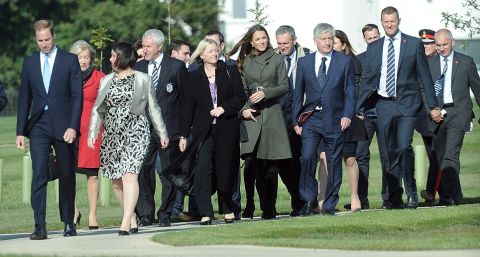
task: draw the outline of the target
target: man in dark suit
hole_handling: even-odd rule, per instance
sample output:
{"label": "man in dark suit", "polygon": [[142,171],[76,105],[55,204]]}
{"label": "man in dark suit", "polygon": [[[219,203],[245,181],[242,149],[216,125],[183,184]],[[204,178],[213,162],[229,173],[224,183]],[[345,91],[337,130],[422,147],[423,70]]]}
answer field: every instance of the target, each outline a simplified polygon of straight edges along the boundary
{"label": "man in dark suit", "polygon": [[[325,200],[322,206],[322,214],[334,215],[336,206],[339,198],[338,194],[342,179],[342,151],[344,139],[344,132],[350,125],[354,111],[355,99],[354,66],[351,57],[333,50],[335,30],[330,24],[320,23],[314,28],[314,41],[317,47],[317,51],[298,60],[293,104],[292,121],[296,133],[302,137],[300,188],[300,195],[305,204],[300,213],[303,216],[311,215],[313,209],[317,208],[317,182],[315,177],[317,158],[317,150],[321,139],[323,139],[326,151],[328,173]],[[310,117],[304,122],[306,116]]]}
{"label": "man in dark suit", "polygon": [[382,140],[383,148],[388,156],[388,162],[384,164],[386,169],[389,200],[386,204],[388,208],[403,208],[401,180],[403,175],[406,184],[408,200],[407,207],[416,208],[418,203],[414,174],[414,158],[412,145],[414,124],[416,120],[416,115],[422,106],[422,101],[419,89],[423,86],[427,101],[426,105],[431,110],[430,115],[435,121],[439,121],[441,116],[433,90],[433,83],[428,68],[423,46],[420,39],[399,32],[400,17],[397,9],[390,6],[383,9],[381,13],[381,20],[386,36],[368,45],[364,70],[362,75],[357,106],[359,116],[365,116],[366,108],[375,104],[378,116],[377,121],[378,133]]}
{"label": "man in dark suit", "polygon": [[[182,104],[182,87],[186,81],[188,74],[184,63],[165,54],[161,51],[164,43],[164,35],[160,30],[154,29],[150,29],[145,32],[142,39],[145,59],[136,63],[134,69],[148,74],[152,76],[152,84],[155,88],[157,100],[162,112],[162,116],[166,125],[170,142],[169,146],[163,149],[159,147],[159,138],[152,130],[150,143],[144,163],[143,169],[139,176],[139,197],[137,205],[136,212],[140,219],[140,225],[143,226],[151,225],[153,221],[155,208],[154,196],[156,184],[155,175],[155,161],[158,153],[160,157],[161,166],[163,170],[168,167],[173,160],[179,156],[180,152],[178,147],[180,119]],[[171,214],[176,194],[176,187],[159,171],[160,178],[162,185],[162,202],[157,214],[159,221],[159,226],[171,226]]]}
{"label": "man in dark suit", "polygon": [[81,72],[77,56],[60,49],[55,45],[55,37],[53,21],[45,20],[40,20],[34,23],[35,38],[40,51],[28,57],[23,63],[17,113],[17,129],[16,146],[20,149],[26,149],[25,137],[29,137],[33,172],[31,190],[31,204],[34,211],[35,229],[29,239],[34,240],[47,239],[47,234],[45,218],[46,214],[46,195],[48,162],[51,146],[55,149],[59,179],[59,202],[61,219],[65,224],[63,236],[73,236],[77,234],[73,223],[75,190],[74,153],[74,142],[79,128],[82,106],[83,96]]}
{"label": "man in dark suit", "polygon": [[4,109],[7,104],[8,100],[7,102],[7,97],[5,93],[4,87],[2,82],[0,80],[0,112]]}
{"label": "man in dark suit", "polygon": [[459,175],[460,171],[460,166],[459,157],[465,133],[469,131],[469,127],[472,116],[472,101],[470,97],[470,88],[475,96],[476,103],[480,106],[480,79],[474,62],[472,57],[453,51],[453,47],[455,42],[450,31],[446,29],[441,29],[435,33],[435,43],[439,54],[428,59],[429,66],[431,74],[435,82],[435,93],[439,102],[442,106],[443,120],[438,126],[434,138],[435,145],[442,175],[441,181],[442,189],[440,193],[440,198],[439,205],[457,205],[461,199],[461,191]]}

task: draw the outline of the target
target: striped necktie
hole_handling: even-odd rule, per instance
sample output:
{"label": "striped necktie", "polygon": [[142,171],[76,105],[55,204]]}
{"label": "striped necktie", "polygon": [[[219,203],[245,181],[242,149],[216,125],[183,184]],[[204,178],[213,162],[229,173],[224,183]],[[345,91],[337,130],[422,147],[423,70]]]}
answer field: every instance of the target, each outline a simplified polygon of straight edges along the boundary
{"label": "striped necktie", "polygon": [[43,80],[45,89],[48,95],[49,90],[49,86],[51,78],[51,70],[49,64],[49,56],[48,54],[44,54],[44,65],[42,73]]}
{"label": "striped necktie", "polygon": [[154,66],[152,74],[152,85],[155,91],[156,91],[158,82],[158,74],[159,68],[156,61],[154,61],[152,62]]}
{"label": "striped necktie", "polygon": [[318,73],[317,75],[317,79],[321,88],[323,88],[325,82],[326,76],[326,62],[327,58],[326,57],[322,57],[322,61],[320,66],[319,67]]}
{"label": "striped necktie", "polygon": [[446,58],[444,58],[444,63],[445,61],[443,68],[442,73],[438,80],[437,79],[434,85],[435,91],[435,93],[438,97],[442,92],[443,94],[443,90],[445,82],[445,75],[447,71],[448,67],[448,59]]}
{"label": "striped necktie", "polygon": [[395,38],[390,38],[389,41],[387,59],[387,70],[386,87],[386,91],[388,96],[391,97],[395,96],[395,73],[396,75],[395,66],[395,50],[393,44],[393,42]]}

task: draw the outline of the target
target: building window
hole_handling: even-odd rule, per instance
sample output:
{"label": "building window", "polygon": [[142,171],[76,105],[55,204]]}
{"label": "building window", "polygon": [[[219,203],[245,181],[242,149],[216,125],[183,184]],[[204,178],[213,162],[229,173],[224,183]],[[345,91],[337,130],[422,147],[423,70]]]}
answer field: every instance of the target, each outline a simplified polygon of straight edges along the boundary
{"label": "building window", "polygon": [[233,18],[243,19],[246,18],[246,0],[233,0]]}

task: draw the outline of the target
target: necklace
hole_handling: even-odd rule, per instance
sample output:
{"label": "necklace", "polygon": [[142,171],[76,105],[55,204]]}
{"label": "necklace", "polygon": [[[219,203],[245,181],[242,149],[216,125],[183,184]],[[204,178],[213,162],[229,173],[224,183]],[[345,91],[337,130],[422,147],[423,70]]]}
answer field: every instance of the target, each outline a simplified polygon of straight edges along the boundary
{"label": "necklace", "polygon": [[209,76],[207,74],[207,78],[210,78],[208,79],[215,77],[215,74],[213,74]]}

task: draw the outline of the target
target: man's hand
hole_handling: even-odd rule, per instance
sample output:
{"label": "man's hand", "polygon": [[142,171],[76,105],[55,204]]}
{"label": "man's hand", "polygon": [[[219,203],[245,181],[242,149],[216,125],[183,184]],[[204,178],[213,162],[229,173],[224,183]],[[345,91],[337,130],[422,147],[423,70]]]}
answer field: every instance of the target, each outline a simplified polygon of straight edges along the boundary
{"label": "man's hand", "polygon": [[182,137],[184,138],[180,138],[179,143],[179,148],[181,152],[184,152],[186,148],[187,142],[186,138]]}
{"label": "man's hand", "polygon": [[297,135],[301,135],[302,129],[303,128],[297,125],[296,126],[295,124],[294,129]]}
{"label": "man's hand", "polygon": [[344,117],[341,118],[341,124],[340,122],[341,128],[341,130],[344,131],[350,126],[351,122],[352,121],[348,118]]}
{"label": "man's hand", "polygon": [[16,136],[16,146],[17,148],[22,150],[26,149],[25,138],[24,136]]}
{"label": "man's hand", "polygon": [[439,108],[435,108],[431,110],[430,115],[432,119],[433,120],[438,123],[442,121],[443,119],[443,117]]}
{"label": "man's hand", "polygon": [[218,117],[222,115],[225,111],[223,108],[224,107],[218,107],[214,108],[214,109],[210,111],[210,115],[214,117]]}
{"label": "man's hand", "polygon": [[63,138],[65,142],[70,144],[74,142],[76,137],[76,132],[75,130],[71,128],[67,128],[67,129],[64,134],[63,137]]}
{"label": "man's hand", "polygon": [[253,113],[254,113],[257,111],[253,109],[246,109],[242,111],[242,115],[244,119],[248,120],[252,120],[256,122],[257,121],[254,116]]}

